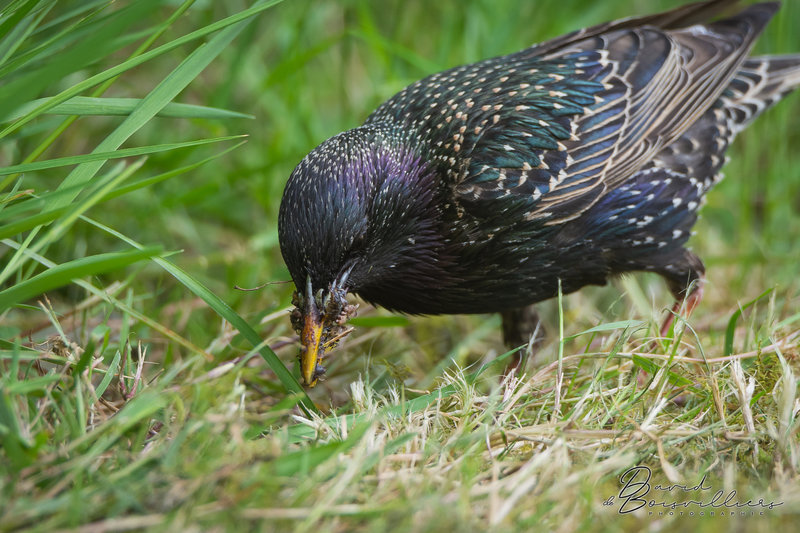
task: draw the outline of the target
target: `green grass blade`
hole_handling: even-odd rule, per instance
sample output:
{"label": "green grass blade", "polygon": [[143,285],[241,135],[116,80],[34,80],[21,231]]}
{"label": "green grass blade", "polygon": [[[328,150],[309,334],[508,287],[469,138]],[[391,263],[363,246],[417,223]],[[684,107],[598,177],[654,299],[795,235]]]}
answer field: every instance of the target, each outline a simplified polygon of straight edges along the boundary
{"label": "green grass blade", "polygon": [[[29,251],[35,253],[45,248],[61,237],[80,215],[89,209],[139,169],[145,160],[141,159],[126,168],[119,164],[119,171],[110,173],[99,180],[94,189],[80,202],[71,205],[69,210],[64,213],[43,237],[39,238],[35,243],[30,245],[26,242],[14,255],[0,273],[0,283],[5,282],[13,273],[19,269],[29,257],[25,252]],[[40,226],[28,235],[27,241],[39,231]]]}
{"label": "green grass blade", "polygon": [[0,65],[6,62],[10,56],[14,53],[37,27],[55,4],[51,3],[34,16],[26,17],[12,29],[10,33],[0,42]]}
{"label": "green grass blade", "polygon": [[[115,150],[152,118],[205,69],[208,65],[245,27],[249,20],[248,18],[220,31],[209,42],[193,51],[190,55],[146,96],[120,126],[98,145],[94,152]],[[88,182],[102,166],[104,161],[85,163],[66,176],[59,189]],[[274,2],[266,2],[270,5]],[[143,54],[140,58],[148,54]]]}
{"label": "green grass blade", "polygon": [[[107,290],[98,288],[82,279],[76,279],[75,284],[81,287],[94,296],[104,301],[149,327],[156,332],[184,347],[191,352],[201,354],[209,361],[215,358],[201,348],[167,328],[149,316],[138,311],[123,301],[116,298]],[[40,255],[25,249],[25,254],[47,268],[55,268],[57,264]],[[25,247],[10,240],[6,240],[1,243],[14,249],[24,248]],[[97,226],[103,226],[85,217],[80,218],[86,222]],[[38,308],[31,306],[32,310]]]}
{"label": "green grass blade", "polygon": [[0,24],[0,38],[2,38],[12,31],[14,28],[18,27],[23,20],[37,4],[40,0],[28,0]]}
{"label": "green grass blade", "polygon": [[737,309],[730,318],[726,329],[723,356],[728,356],[732,354],[734,349],[733,345],[737,321],[744,311],[764,297],[772,292],[772,287]]}
{"label": "green grass blade", "polygon": [[101,6],[107,5],[108,1],[106,0],[86,0],[73,7],[64,13],[56,15],[56,16],[40,26],[36,33],[44,32],[53,28],[62,27],[66,22]]}
{"label": "green grass blade", "polygon": [[0,312],[4,311],[14,305],[32,298],[45,292],[68,284],[75,279],[98,274],[118,269],[140,261],[144,259],[149,259],[161,253],[161,247],[148,247],[131,251],[105,253],[75,260],[58,265],[0,292]]}
{"label": "green grass blade", "polygon": [[[108,98],[76,96],[49,109],[45,114],[60,115],[99,116],[128,116],[141,103],[141,99],[133,98]],[[225,109],[173,102],[168,104],[156,114],[157,117],[172,118],[198,118],[216,120],[236,118],[254,119],[254,116]],[[25,116],[40,106],[47,103],[51,98],[42,98],[27,103],[9,114],[3,121],[13,121]]]}
{"label": "green grass blade", "polygon": [[[211,45],[212,41],[223,35],[223,32],[231,27],[237,27],[236,33],[241,30],[242,26],[234,26],[250,19],[253,16],[283,1],[284,0],[271,0],[259,2],[250,8],[181,37],[159,47],[123,62],[83,81],[60,93],[24,117],[19,119],[0,131],[0,139],[17,130],[51,108],[73,97],[90,88],[176,48],[210,34],[220,31],[212,40],[203,47]],[[13,105],[6,105],[6,112],[18,106],[22,100],[15,100]],[[0,111],[0,117],[6,114]]]}
{"label": "green grass blade", "polygon": [[31,442],[20,430],[20,423],[15,403],[4,387],[0,387],[0,443],[5,454],[13,469],[18,470],[28,465],[32,462],[32,458],[25,453],[25,450],[31,446]]}
{"label": "green grass blade", "polygon": [[102,201],[115,198],[136,190],[148,187],[194,170],[207,163],[223,156],[245,144],[247,141],[242,141],[218,153],[188,165],[170,170],[170,171],[146,178],[141,179],[118,188],[108,194]]}
{"label": "green grass blade", "polygon": [[96,187],[79,202],[72,205],[70,210],[57,220],[50,228],[47,234],[40,239],[31,249],[36,253],[61,237],[72,224],[84,213],[99,202],[119,185],[125,181],[141,167],[146,159],[142,158],[134,162],[126,168],[122,167],[120,173],[112,173],[97,183]]}
{"label": "green grass blade", "polygon": [[[46,64],[52,56],[58,54],[63,50],[68,49],[81,40],[94,33],[106,23],[108,19],[115,16],[113,12],[109,15],[101,15],[102,11],[107,10],[107,2],[101,2],[99,7],[92,13],[73,23],[62,28],[53,35],[48,36],[33,47],[26,48],[23,52],[8,59],[0,68],[0,77],[4,77],[28,70],[38,70],[40,64]],[[107,43],[105,48],[110,51],[119,50],[139,40],[150,33],[152,29],[136,31],[131,31],[118,35],[114,35],[112,40]]]}
{"label": "green grass blade", "polygon": [[[195,0],[185,0],[182,4],[165,20],[150,31],[146,32],[146,39],[134,51],[128,58],[129,59],[139,56],[143,53],[186,12]],[[30,163],[37,159],[58,139],[67,128],[77,120],[78,116],[72,115],[63,120],[59,125],[53,128],[44,140],[29,153],[21,163]],[[105,80],[91,92],[90,97],[100,97],[119,77],[115,76]],[[4,180],[0,181],[0,191],[16,178],[16,175],[11,175]],[[91,2],[85,2],[84,6],[93,4]],[[0,68],[0,78],[4,70]],[[64,31],[69,35],[69,30]]]}
{"label": "green grass blade", "polygon": [[313,469],[334,457],[351,449],[362,439],[371,425],[371,421],[365,421],[355,424],[349,432],[347,438],[342,441],[335,441],[294,452],[286,454],[275,464],[277,476],[300,476],[307,475]]}
{"label": "green grass blade", "polygon": [[[102,152],[93,152],[89,154],[71,156],[0,168],[0,176],[18,173],[30,172],[66,166],[96,162],[102,163],[109,160],[146,155],[195,146],[217,143],[246,137],[246,135],[237,135],[189,141],[131,148]],[[75,193],[67,196],[74,198],[81,189],[82,183],[74,184],[70,189]],[[67,187],[59,187],[62,193]],[[57,204],[65,204],[62,199]]]}
{"label": "green grass blade", "polygon": [[44,212],[29,216],[21,220],[0,226],[0,239],[10,238],[41,225],[49,223],[56,219],[68,211],[68,206],[53,210]]}
{"label": "green grass blade", "polygon": [[46,388],[50,385],[61,380],[62,376],[58,374],[47,374],[41,377],[29,378],[23,380],[15,381],[6,387],[7,393],[18,395],[25,395],[35,391],[41,390]]}
{"label": "green grass blade", "polygon": [[[386,407],[381,411],[381,415],[392,416],[403,416],[424,410],[435,401],[445,399],[459,392],[456,386],[451,384],[439,388],[427,393],[406,400],[402,403]],[[499,368],[506,365],[510,357],[521,349],[515,348],[482,365],[478,370],[465,375],[465,381],[470,384],[474,384],[483,373],[491,368]],[[314,430],[305,424],[298,424],[287,427],[291,442],[297,442],[314,436]],[[334,428],[342,420],[348,425],[358,423],[369,416],[365,414],[353,414],[342,416],[333,416],[325,418],[326,423]]]}
{"label": "green grass blade", "polygon": [[[235,328],[255,347],[263,342],[257,332],[226,303],[197,280],[171,262],[160,258],[152,259],[196,295],[204,300],[210,307]],[[288,392],[302,395],[301,403],[307,411],[316,412],[316,407],[295,378],[273,351],[268,346],[264,346],[258,351],[276,375]]]}
{"label": "green grass blade", "polygon": [[[189,274],[170,261],[162,258],[153,257],[154,261],[182,284],[203,300],[221,317],[226,320],[234,327],[254,346],[260,346],[259,353],[276,375],[288,393],[293,393],[301,396],[301,405],[308,412],[318,412],[317,408],[296,379],[274,352],[268,346],[262,345],[262,340],[256,331],[226,303],[209,289]],[[96,221],[84,218],[88,222],[120,239],[138,249],[143,249],[143,245]]]}
{"label": "green grass blade", "polygon": [[612,322],[599,325],[575,334],[566,337],[565,340],[570,340],[586,334],[611,331],[621,329],[636,329],[645,325],[647,325],[644,322],[636,320],[626,320],[624,321]]}
{"label": "green grass blade", "polygon": [[[75,43],[64,51],[48,57],[46,65],[28,72],[12,80],[0,88],[0,117],[6,116],[11,110],[16,108],[32,96],[39,95],[46,88],[65,78],[70,74],[114,52],[113,42],[119,47],[124,45],[114,38],[124,34],[126,29],[136,20],[144,16],[155,4],[154,0],[143,0],[129,5],[118,11],[83,40]],[[29,116],[14,122],[17,126],[31,117]]]}
{"label": "green grass blade", "polygon": [[117,350],[103,378],[95,391],[96,396],[98,399],[103,395],[117,371],[118,370],[121,358],[121,351]]}
{"label": "green grass blade", "polygon": [[[57,197],[71,194],[75,191],[79,192],[85,188],[80,186],[73,188],[47,192],[36,196],[31,196],[12,205],[4,208],[0,201],[0,222],[29,212],[38,211],[42,212],[19,221],[13,222],[0,226],[0,238],[6,238],[28,230],[38,225],[49,223],[65,212],[68,208],[67,206],[49,211],[42,211],[47,208]],[[99,202],[104,202],[136,190],[148,187],[194,170],[207,163],[225,155],[243,145],[246,141],[242,141],[218,153],[195,162],[157,175],[144,178],[128,184],[118,186],[104,196]]]}

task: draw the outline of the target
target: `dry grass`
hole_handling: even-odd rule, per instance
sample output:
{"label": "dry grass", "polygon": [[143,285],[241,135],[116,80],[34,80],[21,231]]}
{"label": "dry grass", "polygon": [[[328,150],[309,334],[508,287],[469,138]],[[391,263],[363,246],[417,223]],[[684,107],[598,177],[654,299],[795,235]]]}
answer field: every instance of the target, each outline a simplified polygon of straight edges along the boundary
{"label": "dry grass", "polygon": [[[0,530],[64,531],[196,530],[335,531],[631,531],[687,528],[702,531],[797,529],[800,512],[800,304],[797,265],[800,260],[800,159],[796,119],[800,101],[795,95],[762,118],[735,143],[727,178],[711,195],[691,244],[708,265],[706,298],[688,323],[680,320],[667,339],[655,338],[669,297],[660,280],[648,275],[625,277],[606,288],[590,288],[541,305],[545,333],[523,376],[504,378],[498,317],[396,317],[363,306],[357,331],[331,354],[327,380],[310,393],[320,413],[304,412],[254,344],[191,284],[163,263],[140,259],[124,270],[75,275],[73,284],[50,289],[0,315]],[[169,258],[229,305],[291,369],[298,348],[287,317],[292,286],[277,283],[249,293],[232,289],[287,279],[274,226],[283,183],[296,162],[320,140],[358,123],[375,105],[409,82],[446,67],[521,48],[529,42],[603,20],[655,8],[633,0],[615,3],[505,0],[427,3],[345,1],[334,3],[284,2],[242,33],[177,99],[252,113],[257,120],[180,120],[144,127],[132,138],[139,147],[249,132],[249,142],[230,153],[211,147],[163,152],[129,164],[127,160],[97,178],[103,187],[127,171],[136,173],[125,198],[97,196],[93,187],[75,205],[84,217],[72,217],[58,238],[44,226],[0,240],[0,264],[20,264],[0,289],[24,283],[55,265],[131,246],[129,239],[183,252]],[[154,47],[245,9],[237,3],[198,2],[166,28],[159,26],[177,11],[167,2],[130,30],[161,28]],[[82,117],[41,158],[88,153],[118,125],[117,119]],[[110,91],[116,96],[144,97],[188,55],[181,49],[124,74]],[[652,471],[648,500],[663,503],[713,500],[716,492],[742,505],[732,517],[725,506],[648,507],[622,515],[625,482],[646,473]],[[57,168],[18,176],[0,196],[0,208],[48,194],[69,172]],[[41,119],[0,145],[2,163],[14,164],[34,154],[62,119]],[[797,51],[798,4],[788,1],[758,46],[763,53]],[[47,86],[47,95],[127,58],[131,45]],[[781,503],[761,511],[758,501]],[[31,33],[36,43],[51,33]]]}

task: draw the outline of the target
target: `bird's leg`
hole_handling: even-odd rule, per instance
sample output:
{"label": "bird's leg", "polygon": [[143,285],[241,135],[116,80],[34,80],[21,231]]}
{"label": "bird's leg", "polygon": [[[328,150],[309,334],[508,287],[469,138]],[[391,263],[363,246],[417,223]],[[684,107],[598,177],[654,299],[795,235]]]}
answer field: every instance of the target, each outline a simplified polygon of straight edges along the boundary
{"label": "bird's leg", "polygon": [[[687,319],[702,300],[705,279],[704,275],[705,269],[700,259],[694,254],[682,248],[679,255],[670,257],[666,267],[659,272],[666,280],[670,289],[676,300],[661,326],[659,332],[660,338],[666,337],[674,322],[676,316],[680,315]],[[637,376],[637,381],[640,387],[645,387],[648,381],[647,372],[641,368]],[[680,405],[686,403],[686,395],[682,394],[672,399],[673,403]],[[652,352],[658,347],[658,340],[653,340],[648,344],[647,351]]]}
{"label": "bird's leg", "polygon": [[664,337],[668,334],[676,315],[680,314],[687,319],[702,299],[705,269],[701,260],[693,253],[682,248],[678,254],[672,256],[671,260],[660,273],[667,281],[668,285],[676,300],[671,310],[666,317],[660,329],[660,336]]}
{"label": "bird's leg", "polygon": [[506,310],[500,313],[502,318],[502,329],[504,343],[510,350],[524,345],[528,347],[519,350],[513,354],[512,359],[505,368],[504,376],[524,367],[528,356],[534,347],[540,345],[544,337],[540,320],[534,305],[530,305],[525,307]]}
{"label": "bird's leg", "polygon": [[675,316],[681,314],[684,318],[688,318],[700,302],[704,292],[704,286],[705,278],[701,277],[696,280],[689,289],[689,293],[682,299],[677,299],[672,308],[665,318],[660,329],[660,337],[666,337],[674,321]]}

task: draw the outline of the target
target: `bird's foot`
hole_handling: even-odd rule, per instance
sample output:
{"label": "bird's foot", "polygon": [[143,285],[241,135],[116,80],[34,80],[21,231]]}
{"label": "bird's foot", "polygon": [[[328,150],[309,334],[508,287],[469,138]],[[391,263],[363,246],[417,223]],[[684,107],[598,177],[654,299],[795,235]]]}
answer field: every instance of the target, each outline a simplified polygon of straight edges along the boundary
{"label": "bird's foot", "polygon": [[703,296],[705,278],[700,278],[691,287],[687,296],[681,301],[676,301],[664,321],[659,331],[660,337],[663,338],[667,336],[674,322],[676,316],[681,316],[687,320],[691,314],[701,301]]}
{"label": "bird's foot", "polygon": [[515,353],[503,372],[504,376],[509,376],[523,370],[534,349],[541,345],[544,339],[544,331],[538,314],[533,304],[525,307],[506,310],[501,313],[504,344],[510,349],[522,347]]}
{"label": "bird's foot", "polygon": [[[646,350],[648,353],[657,351],[659,347],[659,340],[667,337],[673,325],[676,316],[682,316],[684,320],[688,319],[691,314],[701,301],[703,296],[705,278],[699,277],[688,289],[688,295],[682,300],[677,300],[665,318],[659,330],[659,339],[654,339],[647,345]],[[647,371],[641,368],[637,376],[637,381],[640,387],[646,387],[648,380]],[[683,398],[675,399],[674,403],[685,402],[685,395]]]}

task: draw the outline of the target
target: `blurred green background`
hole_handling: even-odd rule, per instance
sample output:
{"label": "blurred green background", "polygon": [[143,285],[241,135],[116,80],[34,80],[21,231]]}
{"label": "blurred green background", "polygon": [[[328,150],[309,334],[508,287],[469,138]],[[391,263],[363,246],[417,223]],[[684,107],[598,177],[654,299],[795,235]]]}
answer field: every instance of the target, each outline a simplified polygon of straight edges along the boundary
{"label": "blurred green background", "polygon": [[[432,72],[515,50],[573,29],[617,17],[675,7],[676,1],[621,1],[612,3],[571,0],[510,1],[350,1],[330,2],[285,1],[260,14],[175,101],[224,108],[252,115],[253,119],[220,120],[155,118],[123,146],[143,146],[238,134],[248,135],[246,144],[183,175],[99,204],[88,212],[91,217],[141,243],[181,251],[171,259],[210,288],[252,324],[289,305],[292,284],[275,284],[250,293],[233,289],[289,279],[278,249],[276,219],[283,186],[294,165],[313,147],[338,132],[359,125],[372,109],[404,86]],[[711,283],[704,311],[752,298],[772,285],[793,286],[800,252],[800,168],[797,155],[799,98],[794,95],[756,122],[734,145],[725,181],[711,194],[692,244],[707,264]],[[217,343],[223,333],[217,315],[157,266],[143,262],[126,273],[117,272],[102,274],[101,285],[123,279],[137,309],[222,359],[248,348],[244,343]],[[491,321],[473,340],[487,340],[467,347],[472,356],[500,347],[494,318],[414,320],[404,331],[369,339],[369,352],[413,364],[418,359],[435,365],[464,335]],[[143,97],[197,45],[193,42],[123,74],[104,95],[111,97]],[[92,254],[127,248],[117,238],[78,221],[45,254],[57,263]],[[117,117],[80,117],[39,159],[88,153],[122,120]],[[757,53],[797,52],[800,5],[788,1],[757,45]],[[196,2],[167,30],[162,42],[246,9],[248,2]],[[0,144],[0,163],[15,164],[35,149],[61,117],[38,119]],[[221,147],[214,145],[152,154],[135,176],[160,174],[221,152]],[[601,320],[615,303],[619,306],[608,318],[627,318],[632,311],[620,297],[620,286],[586,291],[573,304],[591,311],[582,315]],[[33,309],[5,313],[2,333],[9,338],[35,328],[45,335],[47,318]],[[63,168],[23,174],[18,187],[39,192],[53,189],[67,172]],[[151,354],[169,363],[175,347],[144,324],[132,324],[133,337],[152,344]],[[68,75],[38,96],[50,95],[114,63],[124,52],[117,52]],[[86,296],[85,290],[73,285],[47,293],[55,309],[65,312]],[[659,281],[643,275],[642,296],[657,310],[670,302]],[[161,2],[145,19],[136,21],[130,31],[152,27],[173,12],[179,2]],[[262,326],[258,333],[279,343],[292,335],[287,320],[279,319]],[[109,310],[91,317],[84,312],[82,332],[105,320]],[[56,5],[50,19],[79,4]],[[293,362],[293,346],[280,352],[285,362]],[[349,352],[363,369],[362,348]],[[552,326],[552,305],[545,304],[545,322]],[[0,261],[12,252],[3,246]]]}
{"label": "blurred green background", "polygon": [[[676,0],[558,0],[318,1],[292,0],[256,13],[234,39],[173,101],[237,111],[253,118],[153,118],[137,129],[121,148],[145,147],[247,134],[246,143],[229,152],[237,140],[174,149],[108,162],[70,204],[91,219],[117,231],[118,237],[83,219],[59,215],[50,227],[30,225],[74,167],[6,173],[0,196],[0,243],[0,299],[21,287],[43,287],[42,277],[59,272],[32,256],[17,267],[15,249],[34,250],[56,265],[133,248],[120,235],[171,254],[169,259],[227,303],[291,369],[298,349],[287,317],[293,286],[283,282],[252,291],[234,289],[290,280],[277,246],[277,212],[284,184],[299,159],[326,138],[360,124],[377,105],[416,79],[449,67],[515,51],[558,34],[615,18],[672,8],[684,3]],[[125,267],[90,272],[84,263],[61,283],[0,311],[0,526],[68,527],[118,514],[214,512],[229,504],[310,505],[317,500],[313,483],[304,481],[310,467],[292,455],[299,441],[290,439],[298,397],[287,397],[271,366],[252,353],[252,344],[181,278],[146,258]],[[734,143],[725,179],[709,196],[691,244],[706,263],[709,286],[691,322],[710,355],[721,355],[726,325],[738,306],[774,288],[767,318],[792,326],[798,317],[800,245],[800,97],[795,93],[763,116]],[[0,9],[0,104],[53,96],[125,60],[151,35],[151,50],[243,12],[254,4],[240,0],[136,2],[13,0]],[[397,317],[363,306],[357,331],[330,356],[328,379],[310,394],[321,408],[363,409],[347,386],[361,374],[379,394],[402,382],[412,391],[433,386],[444,371],[489,359],[503,351],[497,316]],[[640,274],[570,295],[564,302],[565,335],[610,322],[638,319],[655,324],[672,300],[661,279]],[[0,169],[21,163],[45,146],[37,161],[88,154],[124,122],[120,116],[81,116],[50,141],[66,117],[44,114],[0,136]],[[182,44],[123,73],[105,90],[104,98],[145,98],[193,53],[208,54],[211,34]],[[800,53],[800,2],[788,0],[758,43],[756,53]],[[558,307],[553,301],[540,305],[547,336],[533,365],[555,358],[558,350]],[[736,348],[762,347],[773,330],[761,330],[762,313],[750,319],[747,342],[738,336]],[[116,197],[96,190],[130,171],[131,191]],[[474,456],[452,472],[474,480],[489,468]],[[459,504],[467,525],[476,526],[468,497]],[[425,486],[417,505],[438,494],[437,485]],[[41,241],[56,223],[65,228],[51,241]],[[92,295],[86,283],[110,292],[112,299]],[[467,440],[453,455],[482,447]],[[167,180],[164,174],[210,159]],[[21,81],[37,90],[12,91]],[[587,507],[594,501],[584,493],[577,498]],[[153,442],[155,460],[143,454]],[[233,527],[223,516],[215,526]],[[223,502],[231,490],[240,499]],[[335,522],[330,530],[348,530]]]}

